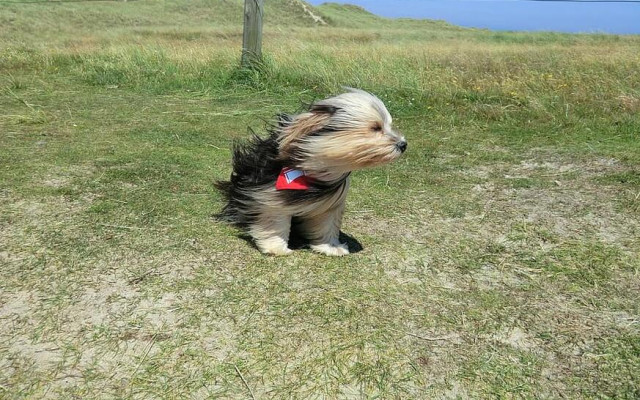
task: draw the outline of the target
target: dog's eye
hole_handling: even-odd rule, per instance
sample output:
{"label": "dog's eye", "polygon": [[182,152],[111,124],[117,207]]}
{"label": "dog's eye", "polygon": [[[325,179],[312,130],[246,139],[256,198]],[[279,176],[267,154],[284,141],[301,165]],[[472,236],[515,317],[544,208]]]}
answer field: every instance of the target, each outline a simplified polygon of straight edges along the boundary
{"label": "dog's eye", "polygon": [[375,124],[372,128],[373,131],[376,132],[381,132],[383,130],[382,125],[379,124]]}

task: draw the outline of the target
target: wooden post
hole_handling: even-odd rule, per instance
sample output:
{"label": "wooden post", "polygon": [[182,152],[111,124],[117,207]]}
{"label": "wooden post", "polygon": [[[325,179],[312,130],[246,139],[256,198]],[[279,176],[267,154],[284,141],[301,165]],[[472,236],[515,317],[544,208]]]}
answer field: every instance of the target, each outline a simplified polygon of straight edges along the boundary
{"label": "wooden post", "polygon": [[243,44],[241,63],[242,67],[248,68],[253,66],[262,59],[262,30],[263,22],[264,0],[245,0],[244,9],[244,21]]}

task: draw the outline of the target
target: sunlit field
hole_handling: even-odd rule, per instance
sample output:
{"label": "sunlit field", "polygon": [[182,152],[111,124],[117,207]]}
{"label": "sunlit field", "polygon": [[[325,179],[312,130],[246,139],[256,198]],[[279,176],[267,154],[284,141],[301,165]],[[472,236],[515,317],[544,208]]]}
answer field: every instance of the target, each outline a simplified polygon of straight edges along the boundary
{"label": "sunlit field", "polygon": [[[0,398],[381,398],[385,399],[502,398],[636,399],[640,388],[640,36],[503,33],[458,28],[439,21],[383,20],[354,7],[333,5],[305,8],[298,1],[268,0],[265,13],[264,62],[252,70],[239,69],[242,34],[242,1],[176,1],[0,4]],[[333,259],[302,248],[287,257],[264,257],[239,231],[213,218],[224,205],[212,182],[229,177],[232,142],[248,137],[248,127],[260,133],[277,112],[295,112],[311,101],[341,92],[343,86],[361,87],[381,97],[409,142],[408,152],[393,165],[354,173],[343,228],[353,254]]]}

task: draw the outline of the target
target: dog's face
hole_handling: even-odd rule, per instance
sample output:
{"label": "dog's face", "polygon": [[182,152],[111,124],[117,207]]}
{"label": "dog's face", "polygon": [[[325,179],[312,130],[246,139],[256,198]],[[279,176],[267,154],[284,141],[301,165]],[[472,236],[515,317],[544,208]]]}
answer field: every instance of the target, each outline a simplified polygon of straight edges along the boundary
{"label": "dog's face", "polygon": [[284,127],[280,140],[280,151],[282,155],[296,161],[299,167],[307,171],[321,173],[343,173],[362,168],[388,163],[398,158],[407,149],[407,143],[404,137],[393,129],[391,116],[380,99],[364,91],[352,89],[349,92],[312,104],[308,112],[296,116]]}

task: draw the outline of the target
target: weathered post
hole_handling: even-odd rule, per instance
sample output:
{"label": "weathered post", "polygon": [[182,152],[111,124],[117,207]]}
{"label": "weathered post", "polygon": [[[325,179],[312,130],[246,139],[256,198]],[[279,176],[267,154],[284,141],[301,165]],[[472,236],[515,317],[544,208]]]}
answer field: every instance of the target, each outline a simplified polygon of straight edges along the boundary
{"label": "weathered post", "polygon": [[253,66],[262,59],[262,30],[263,22],[264,0],[245,0],[244,9],[244,21],[243,44],[241,63],[242,67],[248,68]]}

